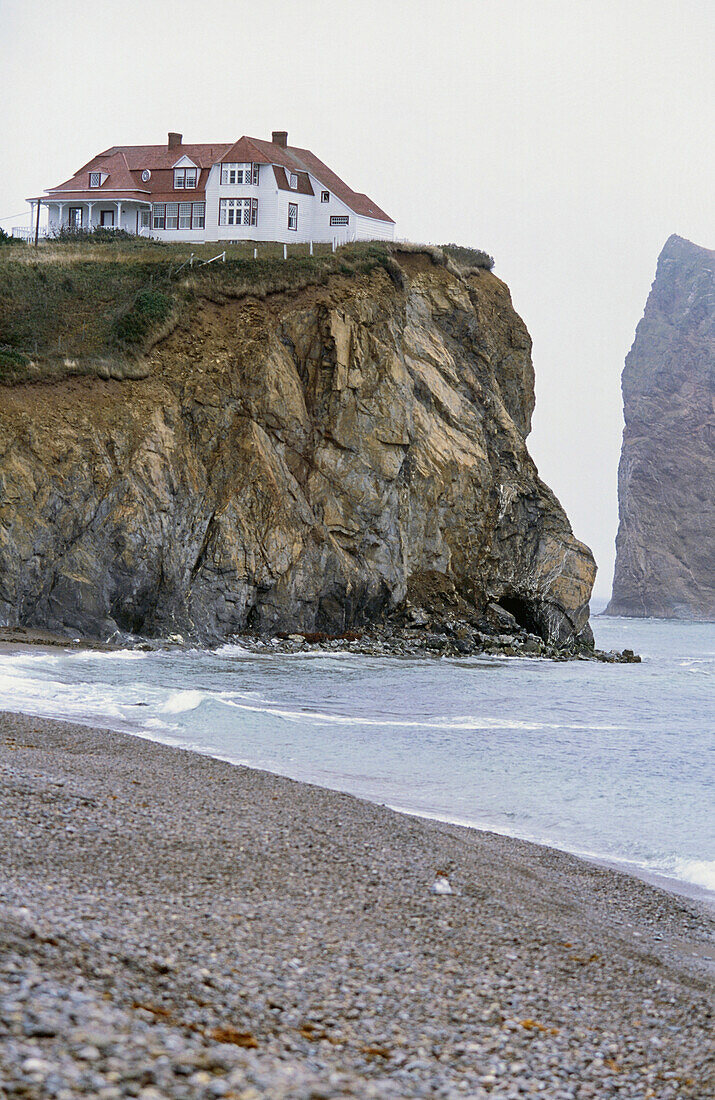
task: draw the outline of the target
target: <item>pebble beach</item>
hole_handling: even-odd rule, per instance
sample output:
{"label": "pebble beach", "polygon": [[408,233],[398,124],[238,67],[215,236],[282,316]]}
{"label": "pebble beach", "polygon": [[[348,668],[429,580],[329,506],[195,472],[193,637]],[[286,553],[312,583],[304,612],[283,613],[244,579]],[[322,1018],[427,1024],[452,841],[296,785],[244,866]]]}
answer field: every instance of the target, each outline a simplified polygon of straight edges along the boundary
{"label": "pebble beach", "polygon": [[352,797],[131,736],[21,715],[1,714],[0,727],[0,1098],[143,1100],[391,1098],[633,1098],[708,1097],[712,1095],[712,912],[705,904],[558,851],[497,835],[403,815]]}

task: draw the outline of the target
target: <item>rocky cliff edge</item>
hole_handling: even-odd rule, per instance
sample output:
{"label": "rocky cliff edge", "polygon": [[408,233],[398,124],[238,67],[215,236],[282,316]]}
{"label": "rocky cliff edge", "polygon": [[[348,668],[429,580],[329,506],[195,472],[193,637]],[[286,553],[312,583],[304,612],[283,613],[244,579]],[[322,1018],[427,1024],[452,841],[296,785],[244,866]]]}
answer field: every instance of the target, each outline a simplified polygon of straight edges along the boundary
{"label": "rocky cliff edge", "polygon": [[80,378],[0,389],[0,626],[23,625],[104,638],[122,632],[151,636],[180,635],[206,642],[245,632],[320,631],[340,633],[380,619],[400,608],[428,607],[436,592],[476,623],[488,622],[498,603],[523,628],[556,645],[589,643],[588,604],[595,573],[592,554],[575,536],[553,493],[541,482],[525,445],[534,404],[531,341],[503,283],[489,271],[460,272],[425,252],[394,252],[392,267],[292,292],[214,301],[198,298],[187,317],[151,351],[146,378],[120,381]]}

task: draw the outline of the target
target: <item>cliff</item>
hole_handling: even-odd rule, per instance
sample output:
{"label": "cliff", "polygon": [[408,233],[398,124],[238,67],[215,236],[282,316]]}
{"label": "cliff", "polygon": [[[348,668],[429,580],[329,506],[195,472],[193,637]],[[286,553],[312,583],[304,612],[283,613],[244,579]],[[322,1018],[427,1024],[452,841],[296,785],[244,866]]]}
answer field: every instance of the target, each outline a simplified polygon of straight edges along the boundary
{"label": "cliff", "polygon": [[425,252],[395,252],[386,266],[263,297],[195,294],[177,326],[154,346],[137,377],[121,380],[76,377],[0,388],[0,626],[23,625],[105,638],[118,630],[157,637],[173,633],[206,641],[238,633],[316,630],[338,633],[379,619],[401,606],[425,608],[434,599],[449,600],[476,623],[494,623],[495,600],[525,628],[558,645],[589,640],[588,605],[595,569],[591,552],[575,539],[560,504],[540,479],[525,446],[534,402],[530,339],[503,283],[487,270],[458,270]]}
{"label": "cliff", "polygon": [[713,446],[713,400],[715,376],[715,252],[671,235],[658,260],[656,276],[623,371],[622,382],[625,422],[618,479],[619,523],[613,593],[606,614],[706,620],[715,620],[715,506],[712,499],[715,482],[715,450]]}

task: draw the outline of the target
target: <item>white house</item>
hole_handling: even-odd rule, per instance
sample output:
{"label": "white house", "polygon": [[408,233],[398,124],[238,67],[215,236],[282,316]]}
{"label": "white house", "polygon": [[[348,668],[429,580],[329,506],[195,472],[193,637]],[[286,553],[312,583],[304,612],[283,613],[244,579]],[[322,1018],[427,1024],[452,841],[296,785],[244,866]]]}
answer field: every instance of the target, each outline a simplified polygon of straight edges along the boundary
{"label": "white house", "polygon": [[111,147],[93,158],[66,182],[30,200],[33,228],[38,222],[38,204],[47,208],[49,234],[62,227],[92,228],[102,226],[167,241],[237,241],[322,242],[394,238],[395,222],[366,195],[354,192],[309,150],[288,146],[286,131],[273,132],[271,142],[243,136],[233,144],[183,144],[181,133],[169,133],[167,145]]}

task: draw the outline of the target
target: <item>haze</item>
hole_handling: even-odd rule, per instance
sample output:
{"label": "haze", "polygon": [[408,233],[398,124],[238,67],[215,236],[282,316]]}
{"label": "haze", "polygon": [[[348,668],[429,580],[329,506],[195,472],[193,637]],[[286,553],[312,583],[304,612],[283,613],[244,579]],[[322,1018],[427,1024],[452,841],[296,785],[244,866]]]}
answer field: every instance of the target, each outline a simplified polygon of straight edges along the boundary
{"label": "haze", "polygon": [[591,546],[600,566],[595,595],[609,595],[617,524],[616,476],[622,427],[620,373],[655,272],[657,254],[673,231],[707,248],[713,246],[713,72],[715,5],[703,2],[541,0],[534,2],[379,0],[252,0],[62,2],[1,0],[0,225],[29,224],[24,199],[64,180],[99,150],[115,144],[160,144],[171,128],[190,141],[233,141],[243,134],[269,138],[272,129],[288,129],[290,143],[311,148],[356,190],[368,192],[397,222],[397,236],[417,241],[465,243],[489,251],[533,337],[538,404],[529,446],[544,479],[560,497],[577,535]]}

